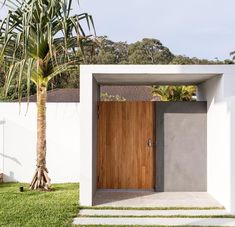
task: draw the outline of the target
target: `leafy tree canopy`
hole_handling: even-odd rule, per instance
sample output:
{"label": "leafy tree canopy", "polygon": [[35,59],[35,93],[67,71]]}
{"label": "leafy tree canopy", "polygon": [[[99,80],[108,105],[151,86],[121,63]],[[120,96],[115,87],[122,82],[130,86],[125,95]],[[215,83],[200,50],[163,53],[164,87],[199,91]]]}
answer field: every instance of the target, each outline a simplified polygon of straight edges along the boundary
{"label": "leafy tree canopy", "polygon": [[129,54],[128,59],[128,63],[131,64],[168,64],[173,60],[174,56],[167,47],[163,46],[163,45],[159,40],[155,39],[150,39],[146,38],[142,40],[129,45],[128,52]]}
{"label": "leafy tree canopy", "polygon": [[[84,47],[84,52],[85,54],[81,57],[81,51],[77,58],[82,58],[84,63],[89,64],[179,64],[183,65],[188,64],[234,64],[235,52],[232,52],[231,55],[233,60],[227,59],[223,61],[216,58],[214,60],[200,59],[195,57],[191,58],[187,56],[183,55],[176,55],[173,53],[157,39],[145,38],[143,40],[128,44],[127,42],[116,42],[111,40],[106,36],[101,36],[96,39],[98,40],[97,45],[87,46]],[[79,88],[79,70],[71,72],[64,72],[49,81],[52,82],[48,85],[48,89],[63,88]],[[9,89],[9,94],[7,99],[17,99],[17,92],[16,87],[13,82]],[[3,68],[0,72],[1,79],[0,83],[4,85],[4,72]],[[36,91],[35,87],[32,83],[30,91],[30,94],[34,94]],[[22,94],[24,97],[27,93],[26,90],[26,86],[23,86],[22,90]],[[14,83],[17,84],[17,81]]]}

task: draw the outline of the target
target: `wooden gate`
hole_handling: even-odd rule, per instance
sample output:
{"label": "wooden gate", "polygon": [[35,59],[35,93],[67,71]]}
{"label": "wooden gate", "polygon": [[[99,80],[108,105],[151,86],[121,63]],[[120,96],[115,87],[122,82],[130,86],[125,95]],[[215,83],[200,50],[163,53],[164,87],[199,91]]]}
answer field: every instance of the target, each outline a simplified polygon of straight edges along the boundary
{"label": "wooden gate", "polygon": [[97,167],[97,189],[153,189],[155,185],[155,107],[154,102],[137,101],[139,102],[99,102],[98,107],[98,144]]}

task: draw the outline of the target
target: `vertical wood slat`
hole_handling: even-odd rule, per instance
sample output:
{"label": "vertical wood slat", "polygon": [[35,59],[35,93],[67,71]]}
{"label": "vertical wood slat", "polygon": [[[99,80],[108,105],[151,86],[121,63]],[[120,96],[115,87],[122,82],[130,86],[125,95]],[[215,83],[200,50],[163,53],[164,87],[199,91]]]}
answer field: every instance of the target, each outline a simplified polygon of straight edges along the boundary
{"label": "vertical wood slat", "polygon": [[148,138],[155,142],[155,106],[154,102],[145,102],[139,101],[137,102],[99,102],[98,135],[97,175],[98,177],[97,188],[102,189],[153,189],[155,185],[155,146],[149,147],[147,144]]}

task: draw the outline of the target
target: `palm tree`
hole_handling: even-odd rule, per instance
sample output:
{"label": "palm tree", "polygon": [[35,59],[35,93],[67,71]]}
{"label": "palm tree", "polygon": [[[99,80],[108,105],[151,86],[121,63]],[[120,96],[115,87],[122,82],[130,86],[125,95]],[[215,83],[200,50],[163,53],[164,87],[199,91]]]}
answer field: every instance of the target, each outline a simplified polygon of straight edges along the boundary
{"label": "palm tree", "polygon": [[72,0],[19,0],[15,1],[9,0],[5,0],[4,4],[10,9],[6,18],[1,21],[0,28],[0,59],[3,63],[5,67],[6,79],[5,89],[7,94],[9,87],[13,81],[17,83],[17,89],[20,101],[22,96],[22,88],[24,80],[27,85],[27,95],[29,96],[31,82],[35,84],[37,88],[37,159],[36,170],[29,189],[39,189],[50,190],[50,179],[48,176],[48,171],[46,165],[46,111],[47,91],[48,83],[55,77],[71,70],[78,70],[79,65],[83,58],[84,48],[89,47],[93,45],[92,37],[86,35],[81,23],[82,20],[88,25],[87,30],[90,30],[90,25],[93,27],[92,17],[86,13],[70,16]]}
{"label": "palm tree", "polygon": [[153,96],[159,97],[161,101],[193,101],[196,93],[196,87],[194,86],[153,86]]}

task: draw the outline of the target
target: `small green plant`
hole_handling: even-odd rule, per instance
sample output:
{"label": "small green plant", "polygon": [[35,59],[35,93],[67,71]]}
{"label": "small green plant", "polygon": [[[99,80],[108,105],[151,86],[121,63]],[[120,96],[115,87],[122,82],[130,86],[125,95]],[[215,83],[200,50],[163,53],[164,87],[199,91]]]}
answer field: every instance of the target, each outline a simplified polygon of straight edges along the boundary
{"label": "small green plant", "polygon": [[196,86],[153,86],[153,92],[152,90],[153,96],[157,97],[162,101],[195,101],[196,93]]}
{"label": "small green plant", "polygon": [[123,97],[119,95],[111,95],[107,93],[101,93],[100,99],[102,100],[100,101],[125,101],[127,100]]}

